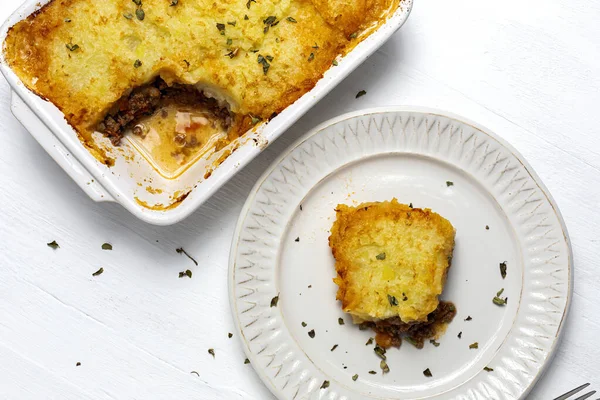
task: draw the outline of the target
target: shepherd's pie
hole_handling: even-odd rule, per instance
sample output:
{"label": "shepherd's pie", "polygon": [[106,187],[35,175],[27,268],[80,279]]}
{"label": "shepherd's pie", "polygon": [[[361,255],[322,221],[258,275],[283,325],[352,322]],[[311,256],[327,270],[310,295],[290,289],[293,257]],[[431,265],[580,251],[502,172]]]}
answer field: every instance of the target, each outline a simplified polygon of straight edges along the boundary
{"label": "shepherd's pie", "polygon": [[391,344],[399,344],[401,333],[406,333],[416,344],[421,346],[424,338],[436,336],[434,323],[450,321],[455,313],[454,306],[448,303],[440,303],[439,299],[444,287],[454,248],[455,229],[449,221],[428,209],[413,208],[394,199],[386,202],[366,203],[353,207],[341,204],[336,207],[337,218],[332,227],[329,243],[333,253],[337,275],[334,281],[338,286],[337,299],[341,301],[343,310],[352,315],[354,322],[372,326],[379,334],[378,343],[386,347]]}
{"label": "shepherd's pie", "polygon": [[[132,130],[143,138],[148,134],[138,122],[141,118],[156,115],[159,109],[162,117],[174,121],[168,128],[176,131],[170,136],[176,148],[188,149],[209,144],[211,149],[218,150],[257,124],[274,116],[311,89],[327,69],[336,64],[336,57],[345,54],[385,20],[400,5],[398,0],[179,0],[52,0],[30,16],[10,28],[3,47],[5,57],[10,66],[29,89],[55,104],[78,133],[83,142],[101,159],[102,152],[92,138],[93,131],[103,132],[117,146],[123,135]],[[169,150],[177,158],[183,153]]]}

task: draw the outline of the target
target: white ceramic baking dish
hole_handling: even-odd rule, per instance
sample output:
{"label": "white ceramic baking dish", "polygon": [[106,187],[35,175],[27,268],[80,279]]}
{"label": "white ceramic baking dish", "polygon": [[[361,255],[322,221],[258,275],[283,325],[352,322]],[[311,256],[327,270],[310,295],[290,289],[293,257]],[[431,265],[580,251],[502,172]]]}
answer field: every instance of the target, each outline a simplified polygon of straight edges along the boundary
{"label": "white ceramic baking dish", "polygon": [[[404,24],[412,9],[412,0],[403,0],[400,7],[395,11],[388,21],[361,42],[349,53],[327,71],[315,87],[266,124],[259,125],[253,132],[249,132],[233,144],[238,148],[205,179],[206,171],[222,154],[218,153],[206,159],[200,159],[176,179],[167,179],[158,174],[126,139],[118,149],[108,145],[116,161],[115,165],[109,168],[95,159],[81,143],[75,131],[68,125],[61,112],[53,105],[37,96],[26,88],[0,55],[0,69],[12,87],[12,112],[50,155],[93,200],[118,202],[135,216],[149,223],[160,225],[169,225],[182,220],[193,212],[240,169],[248,163],[330,91],[343,79],[384,43],[397,30]],[[0,42],[3,43],[9,28],[49,1],[28,0],[0,27]],[[107,140],[98,135],[97,140],[102,142]]]}

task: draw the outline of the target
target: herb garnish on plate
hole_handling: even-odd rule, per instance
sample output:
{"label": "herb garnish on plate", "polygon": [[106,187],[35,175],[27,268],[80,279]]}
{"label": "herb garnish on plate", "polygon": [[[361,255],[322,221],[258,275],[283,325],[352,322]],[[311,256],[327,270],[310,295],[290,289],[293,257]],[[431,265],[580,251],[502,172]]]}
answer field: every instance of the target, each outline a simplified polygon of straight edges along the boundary
{"label": "herb garnish on plate", "polygon": [[278,304],[279,299],[279,295],[278,295],[274,297],[273,297],[270,303],[270,307],[276,307]]}
{"label": "herb garnish on plate", "polygon": [[493,303],[499,306],[503,306],[507,304],[508,297],[502,298],[500,298],[500,297],[504,291],[504,288],[503,288],[499,291],[498,291],[496,295],[493,299]]}
{"label": "herb garnish on plate", "polygon": [[500,272],[503,279],[505,279],[507,274],[507,262],[505,261],[499,264],[499,266]]}

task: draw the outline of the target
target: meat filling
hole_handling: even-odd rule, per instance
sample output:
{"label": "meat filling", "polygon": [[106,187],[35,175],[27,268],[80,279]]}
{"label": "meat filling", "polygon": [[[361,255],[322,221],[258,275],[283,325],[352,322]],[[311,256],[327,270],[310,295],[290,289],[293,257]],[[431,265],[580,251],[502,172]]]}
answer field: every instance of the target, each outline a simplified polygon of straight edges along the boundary
{"label": "meat filling", "polygon": [[220,104],[216,99],[209,97],[192,85],[173,84],[169,86],[162,78],[158,78],[150,84],[135,89],[129,94],[123,97],[113,106],[104,119],[98,126],[98,130],[108,137],[115,146],[119,144],[126,130],[132,128],[141,117],[151,115],[158,109],[168,104],[175,104],[185,106],[193,106],[202,105],[213,118],[219,122],[222,128],[226,131],[230,128],[234,117],[229,108]]}
{"label": "meat filling", "polygon": [[384,348],[388,348],[392,346],[399,347],[403,337],[420,349],[424,346],[425,340],[435,338],[439,330],[442,326],[451,322],[456,314],[456,308],[453,303],[441,301],[436,310],[429,314],[427,321],[418,323],[408,324],[404,322],[398,317],[390,318],[374,322],[368,321],[361,324],[361,328],[371,328],[377,333],[376,337],[376,341],[378,345]]}

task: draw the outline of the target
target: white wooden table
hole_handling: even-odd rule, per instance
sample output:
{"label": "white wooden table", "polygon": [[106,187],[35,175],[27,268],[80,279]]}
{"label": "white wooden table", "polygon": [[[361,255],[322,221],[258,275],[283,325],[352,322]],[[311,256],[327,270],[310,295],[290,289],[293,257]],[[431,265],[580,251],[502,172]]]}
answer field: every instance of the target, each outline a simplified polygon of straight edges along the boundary
{"label": "white wooden table", "polygon": [[[589,380],[600,390],[600,168],[600,3],[594,0],[565,1],[545,0],[483,2],[476,0],[418,0],[407,23],[387,44],[186,221],[171,227],[153,227],[137,220],[118,205],[93,203],[60,169],[10,113],[10,90],[4,79],[0,83],[0,399],[271,399],[271,395],[248,364],[237,337],[227,338],[233,327],[227,292],[228,253],[235,223],[249,190],[273,159],[309,128],[340,113],[373,106],[410,104],[439,107],[479,122],[506,138],[528,159],[559,204],[571,236],[575,258],[575,287],[571,311],[556,358],[529,398],[546,400]],[[21,0],[1,0],[0,20],[4,20],[19,4]],[[199,261],[198,267],[174,250],[182,246]],[[179,279],[178,272],[191,268],[194,278]],[[54,239],[61,245],[56,251],[45,245]],[[102,251],[103,242],[113,243],[114,251]],[[355,100],[355,94],[365,88],[367,95]],[[99,267],[104,267],[103,275],[91,277]],[[207,349],[215,348],[214,360]]]}

